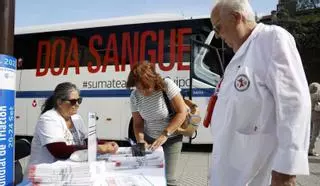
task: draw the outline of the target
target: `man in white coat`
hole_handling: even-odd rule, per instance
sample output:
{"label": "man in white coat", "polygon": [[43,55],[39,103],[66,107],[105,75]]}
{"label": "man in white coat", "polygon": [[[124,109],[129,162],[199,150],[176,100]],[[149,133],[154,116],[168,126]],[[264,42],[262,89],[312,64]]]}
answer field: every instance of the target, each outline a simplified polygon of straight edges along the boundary
{"label": "man in white coat", "polygon": [[247,0],[222,0],[217,2],[211,13],[211,21],[216,34],[232,48],[235,54],[225,71],[212,117],[213,144],[212,163],[210,179],[210,186],[266,186],[272,184],[272,186],[295,185],[295,175],[309,175],[308,154],[310,127],[311,105],[309,90],[302,64],[293,36],[283,29],[277,26],[270,26],[256,23],[252,8]]}

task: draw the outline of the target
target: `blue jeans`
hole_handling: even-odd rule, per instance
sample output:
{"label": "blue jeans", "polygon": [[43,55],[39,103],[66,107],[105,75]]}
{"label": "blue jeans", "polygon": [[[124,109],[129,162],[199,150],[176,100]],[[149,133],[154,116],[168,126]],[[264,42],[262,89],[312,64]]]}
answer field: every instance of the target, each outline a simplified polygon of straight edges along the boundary
{"label": "blue jeans", "polygon": [[[165,159],[165,169],[167,184],[171,186],[177,185],[176,175],[176,171],[177,163],[179,160],[181,152],[182,146],[182,140],[183,136],[181,135],[177,136],[175,136],[171,138],[167,138],[169,139],[162,145],[164,151]],[[156,140],[146,134],[144,134],[145,136],[145,141],[151,144]]]}

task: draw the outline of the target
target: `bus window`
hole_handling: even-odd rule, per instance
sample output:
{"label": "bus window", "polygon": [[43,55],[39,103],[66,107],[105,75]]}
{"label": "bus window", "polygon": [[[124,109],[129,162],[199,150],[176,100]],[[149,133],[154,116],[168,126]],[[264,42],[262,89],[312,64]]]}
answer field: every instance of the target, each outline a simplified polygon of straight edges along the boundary
{"label": "bus window", "polygon": [[224,70],[231,60],[234,54],[231,48],[227,47],[223,41],[214,37],[214,32],[210,32],[207,38],[203,41],[202,37],[198,36],[192,39],[194,41],[192,45],[194,60],[193,59],[194,67],[194,74],[195,78],[212,86],[215,86],[219,79],[223,76]]}
{"label": "bus window", "polygon": [[[183,46],[187,48],[190,48],[190,51],[191,51],[191,36],[192,36],[190,33],[189,35],[185,35],[184,39]],[[190,60],[190,56],[191,52],[186,52],[184,52],[183,55],[183,62],[189,62]]]}
{"label": "bus window", "polygon": [[192,72],[195,79],[196,79],[212,86],[216,86],[223,74],[224,69],[223,66],[218,48],[214,47],[212,42],[218,42],[214,40],[214,32],[211,32],[207,38],[204,43],[195,39],[193,41],[193,53],[194,57],[193,66],[193,72]]}

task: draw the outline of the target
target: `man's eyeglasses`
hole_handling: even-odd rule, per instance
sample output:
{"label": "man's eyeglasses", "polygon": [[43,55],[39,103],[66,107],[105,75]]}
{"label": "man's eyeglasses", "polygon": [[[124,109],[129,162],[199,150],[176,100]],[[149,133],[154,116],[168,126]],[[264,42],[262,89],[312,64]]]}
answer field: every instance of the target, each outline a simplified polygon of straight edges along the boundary
{"label": "man's eyeglasses", "polygon": [[77,99],[70,99],[68,100],[66,99],[62,101],[67,101],[71,104],[69,105],[73,105],[72,106],[77,104],[78,102],[79,106],[82,102],[82,98],[81,97]]}
{"label": "man's eyeglasses", "polygon": [[218,21],[218,23],[214,25],[214,23],[212,26],[215,33],[215,35],[218,39],[220,31],[221,27],[220,23]]}

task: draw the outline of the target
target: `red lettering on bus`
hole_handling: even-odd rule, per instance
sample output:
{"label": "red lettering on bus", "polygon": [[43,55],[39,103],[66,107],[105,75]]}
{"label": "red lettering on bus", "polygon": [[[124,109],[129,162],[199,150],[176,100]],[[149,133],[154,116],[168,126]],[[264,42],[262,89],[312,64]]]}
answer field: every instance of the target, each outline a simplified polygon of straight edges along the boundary
{"label": "red lettering on bus", "polygon": [[89,61],[87,67],[89,72],[92,73],[96,73],[100,70],[101,64],[101,58],[99,54],[95,48],[95,42],[97,42],[99,46],[101,46],[103,41],[101,35],[99,35],[97,34],[90,37],[89,44],[89,51],[94,58],[95,59],[95,63],[94,65],[94,61]]}
{"label": "red lettering on bus", "polygon": [[139,34],[140,34],[139,32],[135,32],[134,35],[134,60],[132,65],[130,62],[130,69],[132,69],[134,65],[138,63],[139,47]]}
{"label": "red lettering on bus", "polygon": [[[102,72],[105,72],[107,67],[108,63],[113,63],[115,67],[115,71],[118,72],[120,71],[119,66],[118,51],[117,44],[116,35],[117,34],[113,33],[109,35],[108,42],[105,55],[104,58],[102,70]],[[113,52],[112,55],[110,54],[111,50]]]}
{"label": "red lettering on bus", "polygon": [[177,70],[190,70],[190,65],[184,65],[183,62],[183,54],[186,52],[190,52],[191,50],[190,45],[184,43],[184,36],[190,34],[188,35],[192,34],[192,29],[190,28],[180,28],[182,29],[178,29],[178,49],[177,53],[178,57],[178,65]]}
{"label": "red lettering on bus", "polygon": [[72,38],[69,49],[69,51],[66,62],[64,73],[64,75],[67,75],[68,71],[68,68],[71,66],[75,67],[75,73],[78,74],[80,73],[79,63],[79,59],[78,42],[76,37]]}
{"label": "red lettering on bus", "polygon": [[[156,33],[153,31],[146,31],[141,34],[140,47],[140,61],[144,61],[145,60],[145,56],[146,46],[147,37],[150,37],[151,39],[151,41],[156,41],[157,39]],[[150,60],[149,60],[151,63],[155,63],[156,59],[155,53],[156,53],[154,49],[149,49],[147,52],[150,57]]]}
{"label": "red lettering on bus", "polygon": [[[121,58],[121,62],[122,66],[121,67],[121,71],[125,71],[126,63],[127,59],[130,63],[131,64],[133,64],[133,59],[131,43],[130,33],[129,32],[126,32],[122,33],[122,47]],[[134,50],[137,50],[137,48],[134,48]]]}
{"label": "red lettering on bus", "polygon": [[[57,39],[55,40],[54,41],[51,50],[52,51],[51,54],[52,54],[51,57],[50,70],[52,75],[57,76],[61,74],[63,70],[64,64],[65,53],[66,47],[65,41],[61,39]],[[59,65],[57,71],[55,69],[56,60],[56,56],[59,57],[59,60],[57,61]],[[60,51],[56,51],[59,50],[60,48]]]}
{"label": "red lettering on bus", "polygon": [[157,52],[156,49],[148,49],[147,52],[150,57],[150,61],[149,59],[150,63],[156,64],[154,63],[156,63],[156,59],[157,55],[156,57]]}
{"label": "red lettering on bus", "polygon": [[169,66],[166,67],[162,70],[166,71],[169,71],[173,69],[175,63],[176,51],[176,29],[171,29],[170,34],[170,61]]}
{"label": "red lettering on bus", "polygon": [[158,63],[160,70],[161,70],[165,71],[165,67],[163,63],[164,63],[164,30],[159,30],[158,37],[159,41],[158,39]]}
{"label": "red lettering on bus", "polygon": [[[90,61],[88,61],[87,66],[88,72],[91,73],[106,72],[108,64],[114,64],[115,72],[126,71],[127,62],[130,64],[130,70],[139,61],[148,60],[152,63],[157,63],[161,71],[171,71],[177,62],[177,70],[190,70],[190,64],[183,64],[184,55],[192,50],[189,44],[184,42],[186,36],[193,33],[191,28],[169,29],[169,44],[165,44],[165,34],[168,32],[164,29],[156,30],[146,30],[142,33],[138,32],[131,33],[129,32],[125,32],[120,35],[113,33],[110,34],[105,42],[104,39],[101,35],[97,34],[90,37],[88,45],[89,51],[92,57]],[[69,67],[75,67],[75,74],[80,74],[79,44],[77,38],[73,37],[70,42],[70,46],[66,41],[61,38],[54,40],[52,44],[50,40],[44,41],[39,41],[38,46],[37,63],[36,76],[45,76],[50,69],[51,74],[55,76],[68,74]],[[104,44],[106,42],[105,52],[103,57],[103,59],[99,50]],[[165,61],[165,52],[169,51],[170,57],[169,61]],[[121,36],[121,41],[117,42],[117,36]],[[119,56],[118,49],[121,49],[121,56]]]}
{"label": "red lettering on bus", "polygon": [[[50,65],[50,55],[51,49],[50,51],[51,46],[49,41],[39,41],[38,44],[37,59],[36,76],[43,76],[47,74],[49,65]],[[45,63],[43,71],[41,71],[41,67],[42,59],[43,54],[45,54],[45,59],[44,63]],[[46,50],[43,50],[44,49]]]}

